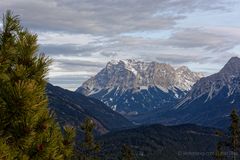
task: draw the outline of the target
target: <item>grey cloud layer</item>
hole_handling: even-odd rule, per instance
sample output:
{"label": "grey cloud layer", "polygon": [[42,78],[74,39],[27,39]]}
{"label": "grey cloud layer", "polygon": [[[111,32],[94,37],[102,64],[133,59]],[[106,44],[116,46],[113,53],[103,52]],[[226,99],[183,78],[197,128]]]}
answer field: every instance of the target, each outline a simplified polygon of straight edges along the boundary
{"label": "grey cloud layer", "polygon": [[77,60],[71,59],[73,60],[59,59],[55,59],[54,62],[60,64],[58,65],[62,65],[64,69],[65,67],[70,65],[72,68],[70,69],[74,69],[75,68],[72,66],[79,67],[98,67],[96,68],[104,67],[105,63],[97,62],[85,61],[81,60]]}
{"label": "grey cloud layer", "polygon": [[193,12],[195,10],[219,10],[225,9],[223,2],[223,0],[214,1],[204,0],[193,0],[195,1],[187,0],[113,0],[67,0],[39,0],[35,1],[31,0],[1,0],[0,10],[3,11],[7,9],[11,9],[24,18],[23,22],[29,27],[40,30],[47,30],[72,32],[96,34],[112,34],[136,31],[168,29],[175,25],[177,20],[183,19],[185,13]]}
{"label": "grey cloud layer", "polygon": [[61,86],[62,87],[67,88],[71,90],[77,90],[75,89],[79,87],[80,86],[78,85],[85,81],[89,78],[89,76],[77,75],[79,76],[72,75],[68,76],[70,75],[66,76],[59,76],[50,78],[50,83]]}
{"label": "grey cloud layer", "polygon": [[[184,48],[192,48],[201,47],[208,51],[210,50],[216,52],[223,52],[229,50],[233,48],[237,45],[239,45],[240,37],[240,35],[234,37],[232,34],[228,34],[232,32],[230,27],[225,34],[223,30],[216,33],[217,32],[210,31],[206,29],[200,29],[196,28],[194,29],[185,29],[172,35],[164,44]],[[240,33],[240,30],[236,31],[236,32]]]}
{"label": "grey cloud layer", "polygon": [[173,64],[184,64],[190,62],[195,62],[203,64],[205,62],[211,58],[209,57],[205,57],[190,55],[184,55],[168,54],[162,54],[158,57],[155,58],[159,61],[168,63]]}
{"label": "grey cloud layer", "polygon": [[85,57],[89,57],[93,54],[92,53],[97,51],[98,47],[89,45],[81,46],[80,46],[76,44],[63,44],[59,45],[55,44],[42,44],[44,45],[40,45],[40,52],[43,52],[50,56],[63,55],[69,55],[69,56],[73,55],[77,55]]}
{"label": "grey cloud layer", "polygon": [[[112,59],[120,59],[133,58],[146,61],[156,61],[174,64],[174,65],[193,64],[197,68],[201,64],[224,64],[226,59],[232,56],[240,55],[232,51],[235,47],[239,46],[240,38],[240,32],[239,28],[223,27],[210,28],[206,27],[196,27],[180,28],[177,24],[184,21],[189,15],[197,11],[210,13],[215,11],[228,12],[235,0],[1,0],[0,5],[0,13],[2,13],[7,9],[12,9],[15,13],[20,15],[24,25],[35,32],[39,34],[40,52],[44,52],[55,60],[54,61],[51,72],[51,82],[72,89],[80,85],[85,80],[105,66],[106,62]],[[170,32],[168,37],[148,38],[137,34],[137,33],[146,31],[151,34],[152,31],[161,33]],[[212,68],[206,65],[204,70],[209,70]]]}

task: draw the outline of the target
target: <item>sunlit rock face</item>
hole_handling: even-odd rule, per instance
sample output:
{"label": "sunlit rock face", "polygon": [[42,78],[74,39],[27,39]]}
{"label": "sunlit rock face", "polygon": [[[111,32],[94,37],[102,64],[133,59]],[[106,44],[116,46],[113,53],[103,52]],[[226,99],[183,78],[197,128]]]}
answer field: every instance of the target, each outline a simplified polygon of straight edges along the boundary
{"label": "sunlit rock face", "polygon": [[161,63],[153,62],[143,62],[129,59],[127,60],[111,61],[97,74],[85,82],[75,91],[81,93],[85,95],[94,97],[102,101],[114,110],[115,110],[123,114],[134,115],[160,108],[164,110],[168,109],[169,107],[173,105],[189,91],[195,82],[199,80],[203,75],[202,73],[198,73],[190,71],[187,67],[183,66],[176,69],[170,65]]}

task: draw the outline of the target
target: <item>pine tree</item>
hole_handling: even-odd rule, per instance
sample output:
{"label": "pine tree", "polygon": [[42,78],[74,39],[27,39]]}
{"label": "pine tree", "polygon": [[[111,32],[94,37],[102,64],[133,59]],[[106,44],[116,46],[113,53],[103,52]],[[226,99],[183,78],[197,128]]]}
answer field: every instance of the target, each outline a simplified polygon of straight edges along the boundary
{"label": "pine tree", "polygon": [[49,112],[47,96],[45,91],[46,81],[46,75],[48,71],[48,67],[51,62],[49,59],[42,54],[38,55],[37,35],[31,33],[22,27],[18,16],[13,16],[12,11],[7,11],[5,15],[3,15],[3,25],[0,34],[0,158],[8,160],[13,159],[36,160],[41,159],[48,160],[67,159],[72,156],[73,138],[74,129],[66,128],[62,130],[65,131],[65,136],[63,136],[60,127],[55,121],[53,114]]}
{"label": "pine tree", "polygon": [[231,121],[230,132],[230,138],[231,144],[230,142],[231,149],[233,152],[233,160],[236,160],[237,158],[236,156],[237,152],[238,148],[239,150],[240,145],[239,140],[240,136],[239,123],[239,117],[236,110],[234,109],[231,114],[230,117],[231,115],[231,119],[232,123]]}
{"label": "pine tree", "polygon": [[64,126],[63,129],[63,140],[62,142],[64,147],[63,150],[64,159],[69,159],[73,157],[75,153],[74,150],[75,146],[74,146],[76,134],[75,128],[74,128],[70,126]]}
{"label": "pine tree", "polygon": [[216,160],[223,160],[224,159],[224,155],[222,150],[223,146],[223,143],[219,142],[217,144],[217,148],[215,153],[214,156]]}
{"label": "pine tree", "polygon": [[239,121],[239,117],[237,112],[238,111],[234,109],[231,113],[230,116],[231,120],[231,124],[229,128],[230,134],[231,135],[227,135],[227,136],[220,132],[217,133],[217,136],[220,136],[221,138],[226,137],[230,137],[222,141],[218,142],[216,151],[214,156],[216,160],[221,160],[225,158],[224,154],[223,156],[223,150],[221,149],[225,148],[231,151],[232,151],[232,159],[235,160],[237,159],[239,153],[240,145],[240,136]]}
{"label": "pine tree", "polygon": [[135,159],[134,156],[133,152],[129,146],[127,145],[123,145],[121,151],[121,160],[134,160]]}
{"label": "pine tree", "polygon": [[95,126],[94,122],[90,118],[86,118],[81,126],[81,128],[84,133],[84,138],[83,143],[80,144],[80,148],[79,151],[80,151],[79,155],[79,159],[82,160],[95,160],[100,159],[97,157],[97,153],[99,153],[100,149],[100,145],[96,143],[94,139],[93,130]]}

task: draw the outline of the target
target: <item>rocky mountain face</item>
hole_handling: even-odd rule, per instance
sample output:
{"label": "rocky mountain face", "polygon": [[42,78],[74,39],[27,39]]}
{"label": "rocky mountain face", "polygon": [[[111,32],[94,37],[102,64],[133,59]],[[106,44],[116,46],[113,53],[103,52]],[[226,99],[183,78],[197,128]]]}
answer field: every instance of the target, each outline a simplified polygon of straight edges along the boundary
{"label": "rocky mountain face", "polygon": [[[204,102],[206,103],[207,102],[224,93],[222,92],[225,92],[225,97],[230,97],[236,95],[240,93],[240,80],[239,82],[240,76],[240,58],[236,57],[232,57],[228,62],[218,73],[212,75],[202,79],[194,85],[194,86],[186,98],[187,99],[195,100],[207,94],[207,97]],[[183,105],[181,104],[175,107],[179,108]]]}
{"label": "rocky mountain face", "polygon": [[96,125],[96,134],[103,134],[108,132],[131,127],[134,125],[121,115],[113,111],[103,103],[98,100],[93,98],[87,97],[78,93],[67,90],[48,84],[46,89],[49,101],[49,108],[55,112],[57,120],[59,121],[61,125],[67,125],[65,124],[71,125],[77,128],[78,134],[80,136],[80,125],[87,116],[93,119]]}
{"label": "rocky mountain face", "polygon": [[126,115],[134,115],[157,109],[165,110],[176,103],[180,98],[184,97],[187,92],[191,89],[192,85],[202,77],[203,77],[203,74],[190,71],[187,67],[184,66],[176,69],[174,69],[171,65],[154,62],[149,62],[149,63],[133,60],[122,60],[118,61],[112,61],[107,64],[105,68],[101,70],[98,74],[83,83],[84,84],[75,91],[83,94],[96,98],[100,100],[115,110]]}
{"label": "rocky mountain face", "polygon": [[232,57],[228,62],[219,72],[210,76],[200,79],[192,88],[188,93],[185,98],[180,101],[172,110],[172,111],[167,113],[163,113],[160,111],[153,114],[146,116],[141,121],[147,120],[149,122],[161,122],[167,124],[191,123],[195,123],[208,126],[220,127],[223,128],[229,126],[229,115],[233,108],[239,110],[240,102],[240,58],[236,57]]}

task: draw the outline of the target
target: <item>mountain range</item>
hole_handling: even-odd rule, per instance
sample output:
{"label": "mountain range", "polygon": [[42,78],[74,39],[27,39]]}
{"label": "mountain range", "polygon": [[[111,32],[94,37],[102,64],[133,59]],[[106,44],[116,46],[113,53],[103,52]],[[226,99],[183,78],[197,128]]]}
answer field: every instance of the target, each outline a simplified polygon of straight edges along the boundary
{"label": "mountain range", "polygon": [[82,86],[78,88],[76,92],[101,100],[103,102],[114,110],[120,113],[137,124],[147,124],[160,123],[168,125],[173,125],[187,123],[195,123],[201,125],[216,127],[225,128],[229,125],[229,115],[232,109],[235,108],[239,110],[240,100],[240,58],[236,57],[232,57],[218,73],[205,77],[200,73],[192,72],[186,67],[182,67],[175,69],[168,64],[162,64],[155,62],[149,62],[149,63],[132,60],[123,60],[110,62],[95,76],[86,81]]}
{"label": "mountain range", "polygon": [[[175,69],[171,65],[152,62],[148,63],[131,60],[123,60],[115,62],[111,62],[95,76],[88,80],[74,92],[70,91],[48,84],[47,87],[47,92],[49,100],[49,108],[55,112],[57,119],[61,125],[70,124],[76,127],[78,135],[82,134],[79,126],[85,117],[91,117],[94,121],[96,125],[95,133],[98,135],[97,140],[101,145],[102,149],[100,155],[103,160],[109,157],[114,160],[119,158],[122,145],[127,144],[132,148],[135,154],[138,159],[165,160],[188,160],[213,159],[213,154],[220,137],[215,135],[217,128],[226,129],[229,127],[230,119],[229,113],[235,108],[239,111],[240,101],[240,58],[236,57],[232,57],[219,72],[205,77],[200,73],[191,72],[187,67],[182,67]],[[204,154],[196,156],[193,154]]]}
{"label": "mountain range", "polygon": [[187,67],[183,66],[176,69],[170,65],[161,63],[153,62],[144,62],[133,60],[128,59],[126,60],[112,61],[107,64],[101,71],[82,84],[82,86],[77,89],[76,92],[101,100],[103,102],[114,110],[126,116],[136,115],[157,109],[163,110],[168,110],[170,106],[172,106],[177,103],[177,101],[185,96],[187,92],[191,89],[192,85],[202,77],[203,77],[203,74],[190,71]]}
{"label": "mountain range", "polygon": [[[119,61],[115,62],[109,62],[106,67],[95,76],[91,78],[87,81],[75,92],[70,91],[48,84],[47,89],[50,105],[50,109],[54,110],[60,123],[63,124],[68,123],[78,127],[85,117],[92,117],[97,124],[96,131],[100,134],[104,134],[116,130],[120,130],[133,127],[133,123],[138,124],[150,124],[159,123],[167,125],[173,125],[191,123],[207,126],[222,128],[229,126],[229,115],[231,110],[235,108],[239,111],[240,99],[240,58],[233,56],[219,72],[203,78],[200,73],[195,73],[184,67],[176,69],[166,64],[159,64],[155,62],[146,63],[132,60]],[[129,116],[125,114],[121,115],[122,112],[129,113],[134,111],[139,113]],[[114,104],[117,108],[112,108]],[[136,68],[135,70],[130,67]]]}
{"label": "mountain range", "polygon": [[161,123],[169,125],[175,124],[192,123],[208,126],[211,126],[221,128],[226,128],[229,124],[229,118],[230,113],[233,109],[237,109],[239,112],[240,100],[240,58],[236,57],[232,57],[227,63],[218,73],[202,78],[194,84],[192,88],[184,98],[169,111],[165,112],[157,111],[136,117],[133,119],[141,123]]}
{"label": "mountain range", "polygon": [[199,160],[203,158],[206,160],[212,159],[212,155],[198,156],[191,155],[191,153],[214,153],[216,145],[220,138],[214,134],[218,129],[199,126],[191,124],[187,124],[175,126],[164,126],[160,124],[138,126],[134,125],[120,114],[114,111],[100,101],[96,99],[82,95],[78,93],[66,90],[62,88],[48,84],[46,89],[47,91],[49,102],[49,108],[55,112],[57,121],[62,125],[60,126],[71,125],[77,128],[77,138],[81,139],[83,135],[81,130],[80,125],[86,117],[90,117],[96,124],[95,133],[97,135],[96,140],[101,146],[101,151],[98,156],[102,159],[113,159],[111,160],[119,159],[122,145],[129,145],[132,149],[136,158],[140,160],[142,159],[161,160],[193,160],[191,159]]}

